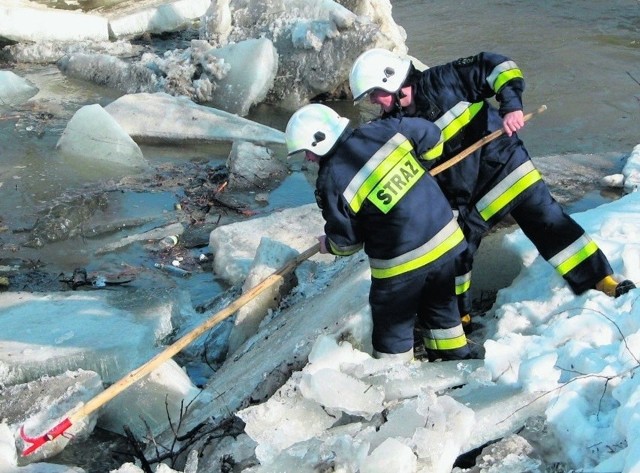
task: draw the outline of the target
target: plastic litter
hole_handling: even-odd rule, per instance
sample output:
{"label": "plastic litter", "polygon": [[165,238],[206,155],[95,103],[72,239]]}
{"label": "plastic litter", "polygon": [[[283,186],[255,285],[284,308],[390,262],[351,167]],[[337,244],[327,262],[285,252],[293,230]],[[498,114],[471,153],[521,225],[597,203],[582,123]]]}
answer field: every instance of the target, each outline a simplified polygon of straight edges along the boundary
{"label": "plastic litter", "polygon": [[161,263],[155,263],[154,265],[155,267],[164,271],[168,273],[183,277],[187,277],[191,275],[191,272],[175,266]]}
{"label": "plastic litter", "polygon": [[160,240],[159,245],[162,248],[167,248],[165,249],[171,248],[177,245],[178,241],[178,237],[174,235],[170,235]]}

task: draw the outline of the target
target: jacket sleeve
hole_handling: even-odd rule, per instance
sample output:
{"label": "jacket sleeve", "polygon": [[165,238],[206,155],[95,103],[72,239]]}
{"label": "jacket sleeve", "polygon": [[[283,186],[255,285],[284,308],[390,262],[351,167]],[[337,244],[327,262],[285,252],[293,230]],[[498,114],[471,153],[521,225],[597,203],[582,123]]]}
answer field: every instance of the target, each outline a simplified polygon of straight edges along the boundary
{"label": "jacket sleeve", "polygon": [[439,143],[441,132],[437,125],[421,117],[406,117],[401,120],[399,131],[405,136],[411,140],[415,151],[418,157],[420,157]]}
{"label": "jacket sleeve", "polygon": [[451,87],[461,87],[460,93],[471,102],[475,102],[495,97],[499,104],[499,111],[502,116],[510,112],[523,109],[522,96],[525,85],[522,71],[515,62],[505,56],[495,53],[483,52],[474,56],[459,59],[445,66],[443,73],[451,72],[452,78]]}
{"label": "jacket sleeve", "polygon": [[359,233],[357,221],[348,206],[346,202],[329,176],[325,176],[325,179],[319,179],[317,183],[316,198],[318,205],[321,209],[323,217],[325,221],[325,233],[327,237],[327,248],[330,253],[340,256],[347,256],[356,252],[362,248],[363,244]]}

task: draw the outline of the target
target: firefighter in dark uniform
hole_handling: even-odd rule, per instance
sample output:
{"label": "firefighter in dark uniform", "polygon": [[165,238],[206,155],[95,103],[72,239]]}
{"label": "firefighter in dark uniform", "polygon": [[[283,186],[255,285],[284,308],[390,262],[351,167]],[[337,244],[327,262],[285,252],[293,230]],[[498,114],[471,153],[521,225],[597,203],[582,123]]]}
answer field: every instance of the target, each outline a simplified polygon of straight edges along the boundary
{"label": "firefighter in dark uniform", "polygon": [[316,199],[325,220],[325,235],[320,237],[320,252],[343,256],[350,255],[363,248],[369,259],[371,271],[371,285],[369,297],[373,322],[372,343],[375,357],[392,357],[404,361],[413,359],[415,322],[420,323],[429,360],[470,358],[470,352],[458,312],[455,291],[455,260],[466,248],[463,234],[448,202],[434,179],[423,166],[418,156],[428,152],[438,141],[440,133],[435,125],[421,118],[389,118],[376,120],[352,130],[348,120],[322,104],[311,104],[300,109],[291,116],[286,128],[286,141],[289,154],[304,151],[307,159],[320,164],[316,185]]}
{"label": "firefighter in dark uniform", "polygon": [[[383,49],[372,49],[362,54],[353,65],[350,76],[350,87],[356,101],[368,96],[371,102],[381,106],[383,116],[419,116],[435,123],[441,131],[439,141],[425,156],[428,169],[456,155],[490,133],[502,128],[504,133],[436,177],[453,208],[458,210],[460,223],[468,243],[468,249],[458,262],[456,284],[461,316],[464,324],[470,323],[471,302],[469,293],[473,257],[484,234],[509,213],[541,254],[566,281],[575,294],[580,294],[589,289],[597,289],[611,296],[617,297],[636,287],[631,281],[614,278],[612,269],[606,257],[581,226],[570,217],[553,197],[516,133],[524,124],[522,97],[524,86],[523,74],[516,64],[505,56],[488,52],[418,71],[411,60]],[[490,98],[496,98],[498,109],[488,102]]]}

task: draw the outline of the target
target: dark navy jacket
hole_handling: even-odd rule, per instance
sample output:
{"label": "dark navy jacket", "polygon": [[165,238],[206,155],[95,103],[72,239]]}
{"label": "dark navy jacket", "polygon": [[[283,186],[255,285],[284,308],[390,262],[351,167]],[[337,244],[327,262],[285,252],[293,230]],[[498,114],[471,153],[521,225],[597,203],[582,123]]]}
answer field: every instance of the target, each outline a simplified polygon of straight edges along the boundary
{"label": "dark navy jacket", "polygon": [[381,118],[354,129],[347,129],[332,152],[321,159],[316,188],[316,197],[326,223],[327,247],[332,254],[343,255],[352,254],[364,245],[364,250],[369,257],[374,278],[387,278],[420,268],[436,261],[452,259],[464,249],[466,244],[448,202],[434,179],[422,165],[417,156],[427,152],[437,141],[440,133],[435,125],[420,118]]}
{"label": "dark navy jacket", "polygon": [[[523,109],[522,98],[524,83],[521,71],[515,63],[508,58],[498,54],[484,52],[477,55],[427,69],[421,72],[414,71],[416,83],[414,94],[416,109],[415,114],[435,123],[442,131],[439,142],[428,155],[428,168],[435,166],[459,153],[483,137],[502,127],[502,117],[509,112]],[[529,158],[524,152],[513,158],[513,150],[523,145],[515,134],[510,137],[503,135],[437,176],[438,181],[454,207],[474,205],[477,199],[488,192],[503,178]],[[489,102],[493,96],[498,101],[499,109]]]}

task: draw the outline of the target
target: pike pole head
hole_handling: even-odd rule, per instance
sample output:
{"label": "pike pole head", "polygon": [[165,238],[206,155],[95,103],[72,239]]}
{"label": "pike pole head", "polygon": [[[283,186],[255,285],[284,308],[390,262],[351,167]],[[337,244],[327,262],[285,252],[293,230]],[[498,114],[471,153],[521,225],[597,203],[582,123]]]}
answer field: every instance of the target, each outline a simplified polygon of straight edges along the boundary
{"label": "pike pole head", "polygon": [[48,442],[53,440],[59,436],[64,434],[71,426],[72,424],[69,418],[66,418],[45,433],[36,437],[31,437],[26,434],[24,428],[24,424],[20,429],[20,436],[27,447],[23,450],[22,455],[23,457],[31,454]]}

